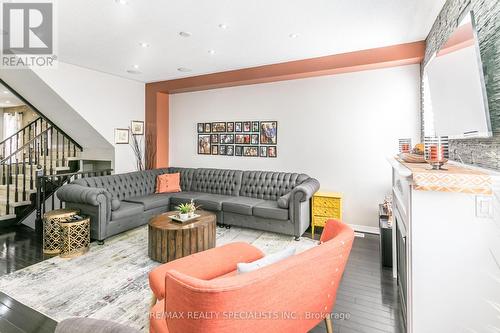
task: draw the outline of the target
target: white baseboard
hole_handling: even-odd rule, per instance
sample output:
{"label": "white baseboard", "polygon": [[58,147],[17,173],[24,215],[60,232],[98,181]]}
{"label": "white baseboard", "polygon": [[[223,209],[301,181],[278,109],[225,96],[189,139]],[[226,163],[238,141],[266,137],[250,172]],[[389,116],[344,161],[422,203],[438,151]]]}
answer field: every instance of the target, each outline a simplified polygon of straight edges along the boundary
{"label": "white baseboard", "polygon": [[359,232],[366,233],[375,234],[379,235],[380,233],[379,228],[377,227],[368,226],[360,225],[348,224],[355,232]]}

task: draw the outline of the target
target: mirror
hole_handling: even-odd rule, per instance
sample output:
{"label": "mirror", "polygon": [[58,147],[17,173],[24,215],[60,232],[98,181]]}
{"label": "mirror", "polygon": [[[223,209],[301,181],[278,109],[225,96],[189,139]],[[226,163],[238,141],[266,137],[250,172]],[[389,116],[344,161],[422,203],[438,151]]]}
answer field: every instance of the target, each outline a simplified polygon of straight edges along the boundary
{"label": "mirror", "polygon": [[467,12],[460,24],[427,64],[424,70],[424,114],[426,126],[426,135],[447,136],[452,139],[478,137],[488,137],[492,136],[491,127],[491,122],[489,113],[478,41],[474,21],[473,12]]}

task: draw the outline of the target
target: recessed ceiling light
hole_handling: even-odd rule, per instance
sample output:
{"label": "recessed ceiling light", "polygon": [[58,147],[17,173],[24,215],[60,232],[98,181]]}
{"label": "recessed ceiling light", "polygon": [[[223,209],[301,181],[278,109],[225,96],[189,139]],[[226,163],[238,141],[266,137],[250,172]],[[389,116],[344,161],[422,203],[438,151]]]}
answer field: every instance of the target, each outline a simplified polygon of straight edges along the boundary
{"label": "recessed ceiling light", "polygon": [[133,65],[134,70],[135,69],[138,69],[139,67],[139,65]]}
{"label": "recessed ceiling light", "polygon": [[10,104],[12,102],[8,100],[4,102],[7,104]]}
{"label": "recessed ceiling light", "polygon": [[150,46],[150,44],[145,42],[140,42],[139,45],[144,48],[149,48]]}
{"label": "recessed ceiling light", "polygon": [[208,53],[212,55],[213,55],[217,52],[215,50],[211,49],[207,51],[209,52]]}
{"label": "recessed ceiling light", "polygon": [[9,91],[5,90],[2,92],[5,94],[9,94]]}
{"label": "recessed ceiling light", "polygon": [[127,70],[127,73],[137,75],[137,74],[141,74],[143,73],[137,70],[129,69],[131,70]]}
{"label": "recessed ceiling light", "polygon": [[296,33],[292,33],[288,36],[293,39],[293,38],[297,38],[299,35]]}
{"label": "recessed ceiling light", "polygon": [[181,72],[189,72],[192,70],[189,68],[183,67],[179,67],[177,70]]}
{"label": "recessed ceiling light", "polygon": [[123,5],[126,5],[130,2],[127,0],[115,0],[116,3]]}
{"label": "recessed ceiling light", "polygon": [[179,35],[182,37],[190,37],[192,34],[190,32],[182,31],[178,33],[180,34]]}
{"label": "recessed ceiling light", "polygon": [[226,29],[227,27],[227,25],[222,23],[217,26],[222,29]]}

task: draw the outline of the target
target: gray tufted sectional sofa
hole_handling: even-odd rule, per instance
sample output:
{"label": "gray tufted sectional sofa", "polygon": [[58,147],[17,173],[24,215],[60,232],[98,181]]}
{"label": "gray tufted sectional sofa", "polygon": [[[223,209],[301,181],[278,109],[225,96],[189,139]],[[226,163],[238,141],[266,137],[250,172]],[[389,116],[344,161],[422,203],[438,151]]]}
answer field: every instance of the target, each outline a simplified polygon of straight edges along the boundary
{"label": "gray tufted sectional sofa", "polygon": [[[212,211],[216,214],[218,223],[281,233],[300,237],[310,225],[310,198],[319,188],[319,181],[304,174],[262,171],[243,171],[239,170],[179,168],[172,167],[167,168],[105,176],[78,179],[60,188],[57,192],[58,199],[65,202],[67,208],[79,208],[83,214],[91,216],[91,238],[101,241],[108,237],[147,223],[155,215],[174,209],[177,205],[193,200],[205,210]],[[156,177],[162,173],[181,173],[181,192],[155,194]]]}

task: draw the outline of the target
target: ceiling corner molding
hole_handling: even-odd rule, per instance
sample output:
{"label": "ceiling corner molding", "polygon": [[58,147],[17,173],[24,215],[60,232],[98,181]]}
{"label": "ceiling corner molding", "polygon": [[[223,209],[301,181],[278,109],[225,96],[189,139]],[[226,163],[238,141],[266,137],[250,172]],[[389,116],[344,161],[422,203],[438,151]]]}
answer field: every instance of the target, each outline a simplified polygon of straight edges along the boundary
{"label": "ceiling corner molding", "polygon": [[145,90],[172,94],[205,90],[236,86],[280,81],[360,71],[421,63],[424,56],[425,46],[425,41],[408,43],[327,56],[241,69],[171,80],[147,83]]}

